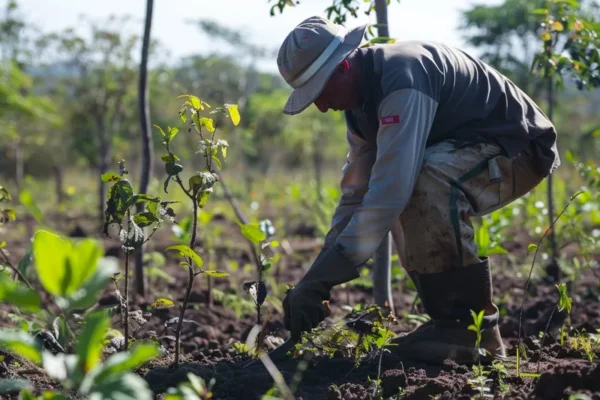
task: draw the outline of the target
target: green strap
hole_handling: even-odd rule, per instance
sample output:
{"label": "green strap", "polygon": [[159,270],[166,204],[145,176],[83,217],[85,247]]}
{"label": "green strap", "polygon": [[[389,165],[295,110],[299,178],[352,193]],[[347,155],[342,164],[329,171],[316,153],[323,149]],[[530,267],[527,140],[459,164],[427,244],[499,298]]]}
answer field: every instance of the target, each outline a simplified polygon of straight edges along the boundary
{"label": "green strap", "polygon": [[450,182],[451,186],[450,193],[450,214],[455,236],[456,244],[458,251],[458,259],[456,265],[462,268],[463,264],[463,249],[461,241],[461,235],[459,221],[459,214],[457,204],[458,192],[463,190],[462,184],[468,180],[474,177],[488,169],[488,165],[489,159],[481,162],[457,179]]}

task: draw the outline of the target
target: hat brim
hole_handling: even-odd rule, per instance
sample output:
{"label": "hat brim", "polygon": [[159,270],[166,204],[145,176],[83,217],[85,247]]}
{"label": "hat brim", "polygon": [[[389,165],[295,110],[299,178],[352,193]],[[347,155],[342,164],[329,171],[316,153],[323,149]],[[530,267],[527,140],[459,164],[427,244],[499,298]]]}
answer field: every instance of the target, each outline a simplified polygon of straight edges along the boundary
{"label": "hat brim", "polygon": [[290,95],[283,110],[284,114],[291,115],[299,114],[312,104],[316,98],[320,95],[324,87],[338,65],[353,51],[359,46],[362,40],[367,24],[351,29],[344,38],[342,42],[323,66],[302,86],[295,88]]}

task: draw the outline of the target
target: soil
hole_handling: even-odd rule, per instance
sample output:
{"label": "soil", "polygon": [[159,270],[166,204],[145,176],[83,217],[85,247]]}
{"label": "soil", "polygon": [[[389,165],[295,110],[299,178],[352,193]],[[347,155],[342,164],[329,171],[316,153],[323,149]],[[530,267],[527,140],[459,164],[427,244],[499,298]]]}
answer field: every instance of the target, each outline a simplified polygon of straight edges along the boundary
{"label": "soil", "polygon": [[[162,398],[167,389],[187,379],[187,374],[191,372],[214,384],[212,390],[214,399],[258,399],[275,386],[273,378],[261,362],[246,366],[251,358],[235,351],[234,343],[245,341],[256,320],[256,314],[236,315],[231,306],[225,306],[217,298],[209,309],[206,305],[208,297],[206,280],[197,278],[185,319],[192,321],[184,324],[182,339],[183,354],[179,368],[172,368],[174,344],[171,331],[165,331],[165,323],[179,314],[176,308],[153,310],[149,306],[160,295],[169,293],[176,304],[183,300],[188,272],[179,267],[172,254],[165,254],[169,263],[162,269],[173,278],[172,284],[162,280],[153,281],[146,297],[132,299],[132,310],[142,310],[148,322],[135,333],[137,338],[158,337],[166,352],[135,372],[145,378],[158,398]],[[525,300],[522,317],[522,336],[527,359],[521,358],[520,372],[539,373],[539,377],[517,377],[515,361],[521,303],[525,281],[506,260],[494,259],[494,295],[501,312],[500,329],[510,360],[504,363],[506,376],[493,369],[489,375],[491,392],[494,398],[519,399],[568,399],[571,394],[585,394],[592,399],[600,399],[600,365],[583,352],[570,350],[559,343],[559,329],[567,320],[567,313],[555,311],[558,298],[555,282],[540,280],[531,284]],[[363,360],[357,368],[352,357],[317,357],[307,360],[289,358],[275,363],[287,383],[295,388],[296,399],[362,399],[378,399],[377,390],[383,398],[422,399],[469,399],[478,396],[468,380],[474,378],[471,367],[459,365],[448,359],[443,365],[430,365],[397,357],[392,351],[380,357]],[[574,329],[595,332],[600,326],[600,287],[597,268],[585,272],[581,279],[568,288],[573,301],[570,323]],[[280,284],[297,282],[319,250],[319,244],[310,236],[296,236],[289,242],[294,254],[282,255],[283,268],[269,272]],[[37,389],[51,388],[54,383],[33,366],[19,362],[8,353],[1,353],[5,356],[0,365],[0,378],[24,378],[33,380]],[[346,314],[342,306],[373,302],[371,288],[355,285],[348,288],[334,288],[330,304],[334,313],[330,318],[339,319]],[[402,285],[395,285],[394,299],[400,323],[393,329],[398,332],[408,332],[420,324],[406,314],[419,314],[419,305],[411,311],[416,293]],[[281,341],[289,336],[283,326],[280,304],[274,295],[263,306],[263,322],[266,334]],[[252,300],[241,288],[243,282],[254,278],[255,273],[239,268],[231,280],[215,280],[214,286],[226,293],[235,289],[247,302]],[[237,248],[221,248],[216,256],[220,264],[217,269],[226,270],[225,260],[235,259],[241,266],[250,261],[242,241]],[[107,289],[100,302],[105,305],[118,303],[113,287]],[[157,235],[155,248],[162,249],[173,243]],[[539,333],[545,331],[548,324],[548,333],[540,346]],[[24,254],[24,249],[16,245],[13,255]],[[0,320],[4,326],[10,323],[4,312]],[[106,241],[107,250],[113,248],[114,243]],[[113,326],[120,329],[118,315]]]}

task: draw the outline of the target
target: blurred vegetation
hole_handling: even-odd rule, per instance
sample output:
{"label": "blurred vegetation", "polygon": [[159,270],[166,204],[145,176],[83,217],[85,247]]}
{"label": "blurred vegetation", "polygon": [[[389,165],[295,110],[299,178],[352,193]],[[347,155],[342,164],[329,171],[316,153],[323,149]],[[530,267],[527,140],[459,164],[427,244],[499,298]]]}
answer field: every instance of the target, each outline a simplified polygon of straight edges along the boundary
{"label": "blurred vegetation", "polygon": [[[56,32],[40,32],[20,10],[16,1],[9,1],[0,21],[0,155],[0,181],[14,194],[28,189],[47,216],[53,214],[69,217],[84,214],[98,221],[96,232],[100,232],[102,199],[107,197],[100,173],[117,167],[119,160],[126,159],[134,187],[139,180],[140,150],[140,128],[137,101],[138,64],[136,60],[142,38],[125,33],[132,23],[128,16],[115,16],[97,22],[84,17],[79,26]],[[238,55],[196,54],[175,61],[167,59],[162,50],[167,44],[152,40],[150,48],[149,86],[151,125],[181,126],[176,116],[181,102],[176,96],[185,93],[201,93],[205,102],[220,104],[230,101],[240,105],[241,121],[234,134],[226,125],[221,133],[231,146],[230,155],[223,166],[223,173],[232,191],[251,218],[269,217],[280,226],[302,226],[321,236],[326,230],[339,194],[339,178],[347,150],[342,113],[321,114],[313,105],[300,116],[290,117],[281,113],[290,89],[278,75],[255,70],[254,63],[259,58],[272,57],[273,51],[248,40],[246,35],[208,20],[190,21],[198,27],[198,35],[209,35],[216,41],[234,42],[243,38]],[[518,83],[543,109],[547,108],[542,78],[530,72],[534,56],[542,46],[539,18],[531,11],[544,6],[543,1],[507,0],[498,5],[475,5],[463,12],[461,30],[467,43],[478,48],[477,54]],[[571,77],[566,77],[565,89],[556,93],[554,120],[559,132],[559,143],[563,164],[557,174],[556,194],[566,198],[590,182],[585,174],[598,173],[595,161],[600,147],[600,124],[597,115],[600,93],[596,91],[579,91]],[[195,160],[190,172],[202,167],[202,158],[197,156],[193,136],[181,131],[178,152],[183,158]],[[157,152],[149,191],[160,192],[164,167]],[[219,188],[212,207],[226,214],[231,212]],[[598,7],[592,1],[584,1],[584,11],[592,16],[598,17]],[[160,149],[161,135],[153,128],[154,149]],[[575,167],[582,164],[591,167],[586,172]],[[28,215],[24,207],[20,215]]]}

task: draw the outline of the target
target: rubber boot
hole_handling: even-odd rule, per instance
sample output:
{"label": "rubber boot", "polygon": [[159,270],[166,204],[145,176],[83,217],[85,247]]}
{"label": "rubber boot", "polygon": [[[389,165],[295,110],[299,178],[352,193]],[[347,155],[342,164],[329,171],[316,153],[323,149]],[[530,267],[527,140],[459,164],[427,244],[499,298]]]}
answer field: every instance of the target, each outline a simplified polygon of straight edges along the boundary
{"label": "rubber boot", "polygon": [[[411,274],[416,285],[423,305],[431,320],[411,332],[392,340],[396,346],[391,349],[399,355],[421,361],[439,364],[450,358],[459,364],[488,363],[495,358],[502,358],[506,356],[498,325],[499,312],[492,300],[492,285],[488,258],[479,263],[436,274]],[[485,310],[484,317],[481,328],[481,341],[478,350],[476,346],[477,333],[467,328],[474,323],[470,310],[477,312]]]}

